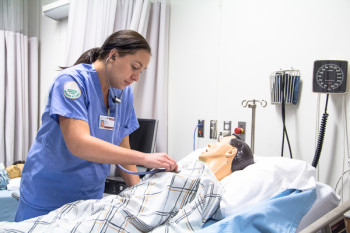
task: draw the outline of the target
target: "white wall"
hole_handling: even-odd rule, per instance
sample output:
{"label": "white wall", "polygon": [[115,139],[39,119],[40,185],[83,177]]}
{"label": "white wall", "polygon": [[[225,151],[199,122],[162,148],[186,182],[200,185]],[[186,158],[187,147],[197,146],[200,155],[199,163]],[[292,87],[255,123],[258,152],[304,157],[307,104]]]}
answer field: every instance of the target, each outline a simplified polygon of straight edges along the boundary
{"label": "white wall", "polygon": [[[281,107],[270,104],[269,75],[274,71],[293,68],[301,70],[302,83],[299,103],[295,106],[287,106],[286,123],[294,157],[312,162],[315,149],[315,132],[319,127],[316,123],[316,109],[318,94],[312,92],[312,83],[313,61],[327,59],[350,60],[349,1],[341,0],[330,1],[324,0],[291,0],[287,1],[271,0],[260,1],[256,0],[245,1],[233,0],[172,0],[171,5],[171,15],[169,75],[170,79],[169,112],[169,154],[179,159],[192,151],[193,133],[198,119],[205,119],[205,138],[197,140],[196,147],[205,146],[212,141],[209,137],[209,120],[218,120],[221,131],[224,120],[231,120],[235,128],[238,121],[247,121],[247,142],[250,143],[251,109],[241,107],[242,100],[263,99],[269,102],[266,108],[256,107],[255,153],[261,155],[280,156],[282,141]],[[328,110],[329,115],[325,140],[319,165],[320,169],[319,179],[333,187],[342,173],[344,143],[343,138],[342,106],[343,96],[331,95]],[[321,95],[321,112],[323,113],[325,102],[325,95]],[[345,98],[349,110],[349,93]],[[285,145],[285,155],[289,157],[288,149]]]}
{"label": "white wall", "polygon": [[[59,71],[59,66],[62,66],[64,61],[64,53],[66,49],[66,39],[68,23],[68,18],[61,21],[56,21],[52,19],[45,16],[40,12],[40,24],[41,28],[40,33],[40,115],[42,115],[46,105],[48,96],[48,92],[50,87],[57,75]],[[56,0],[41,0],[41,4],[44,5],[54,2]]]}
{"label": "white wall", "polygon": [[[220,131],[224,120],[231,120],[234,128],[238,121],[247,121],[247,142],[250,143],[251,109],[241,107],[241,101],[247,99],[267,100],[268,104],[266,108],[257,107],[256,120],[255,152],[260,155],[273,156],[280,156],[282,137],[281,107],[270,104],[269,75],[274,71],[293,68],[301,70],[302,83],[299,104],[287,107],[286,122],[294,157],[311,163],[314,155],[316,138],[315,131],[320,127],[316,123],[318,94],[312,92],[312,83],[313,61],[323,59],[337,59],[350,61],[350,32],[349,28],[350,16],[350,2],[346,0],[283,0],[249,0],[170,0],[171,4],[170,32],[169,89],[169,154],[178,160],[193,150],[193,133],[198,119],[205,119],[205,139],[196,139],[196,147],[202,147],[213,141],[209,137],[209,120],[218,120]],[[343,109],[342,104],[343,96],[332,95],[329,102],[328,111],[329,115],[325,140],[319,165],[319,180],[334,187],[342,172],[342,167],[344,150],[342,114]],[[57,73],[57,67],[63,63],[67,30],[67,20],[60,22],[41,16],[41,113],[46,103],[48,89]],[[321,95],[321,114],[325,104],[325,95]],[[288,149],[285,145],[285,156],[289,158]],[[349,93],[345,97],[349,109]]]}

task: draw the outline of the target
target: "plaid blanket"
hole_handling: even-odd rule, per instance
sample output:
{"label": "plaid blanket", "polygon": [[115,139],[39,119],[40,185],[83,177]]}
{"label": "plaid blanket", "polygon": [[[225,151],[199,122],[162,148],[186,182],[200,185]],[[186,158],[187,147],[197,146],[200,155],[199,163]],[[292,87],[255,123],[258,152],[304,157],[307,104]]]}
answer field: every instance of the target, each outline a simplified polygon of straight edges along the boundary
{"label": "plaid blanket", "polygon": [[203,162],[195,161],[181,167],[179,173],[168,172],[145,176],[138,184],[131,188],[127,189],[118,195],[111,195],[99,200],[95,200],[78,201],[67,204],[58,209],[53,211],[48,214],[17,223],[10,223],[6,222],[0,223],[0,232],[133,232],[192,232],[202,228],[203,224],[212,216],[219,206],[223,190],[220,184],[207,166]]}

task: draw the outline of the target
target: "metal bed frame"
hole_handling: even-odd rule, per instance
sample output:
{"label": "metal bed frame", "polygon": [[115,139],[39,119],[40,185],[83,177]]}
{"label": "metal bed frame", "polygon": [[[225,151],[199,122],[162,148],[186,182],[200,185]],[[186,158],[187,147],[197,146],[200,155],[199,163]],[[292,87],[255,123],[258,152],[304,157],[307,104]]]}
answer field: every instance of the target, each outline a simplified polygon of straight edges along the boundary
{"label": "metal bed frame", "polygon": [[338,223],[343,220],[344,224],[344,228],[345,226],[344,217],[344,213],[345,213],[350,210],[350,200],[348,200],[332,210],[316,221],[307,227],[303,229],[300,233],[312,233],[319,232],[319,231],[323,233],[334,232],[347,232],[343,230],[341,231],[333,231],[331,230],[331,226]]}

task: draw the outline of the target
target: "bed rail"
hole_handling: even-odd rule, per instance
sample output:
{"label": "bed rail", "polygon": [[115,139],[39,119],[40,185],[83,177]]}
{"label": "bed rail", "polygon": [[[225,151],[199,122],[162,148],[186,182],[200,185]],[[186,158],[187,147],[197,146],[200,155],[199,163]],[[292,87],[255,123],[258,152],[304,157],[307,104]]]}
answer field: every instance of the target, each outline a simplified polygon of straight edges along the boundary
{"label": "bed rail", "polygon": [[303,229],[300,233],[313,233],[318,231],[321,230],[326,227],[330,224],[344,215],[344,213],[350,210],[350,200],[348,200],[332,210],[316,221],[307,227]]}

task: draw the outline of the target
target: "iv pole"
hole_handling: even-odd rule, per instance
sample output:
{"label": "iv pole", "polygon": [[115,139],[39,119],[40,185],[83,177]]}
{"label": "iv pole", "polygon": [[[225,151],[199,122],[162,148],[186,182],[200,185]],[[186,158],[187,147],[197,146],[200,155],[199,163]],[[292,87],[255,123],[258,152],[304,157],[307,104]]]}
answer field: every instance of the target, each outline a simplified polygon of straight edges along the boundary
{"label": "iv pole", "polygon": [[262,107],[266,107],[267,103],[265,100],[258,100],[252,99],[254,100],[244,100],[242,101],[242,105],[243,107],[247,107],[252,109],[252,115],[251,132],[251,149],[253,154],[254,154],[254,150],[255,136],[255,123],[256,107],[256,103],[260,103]]}

